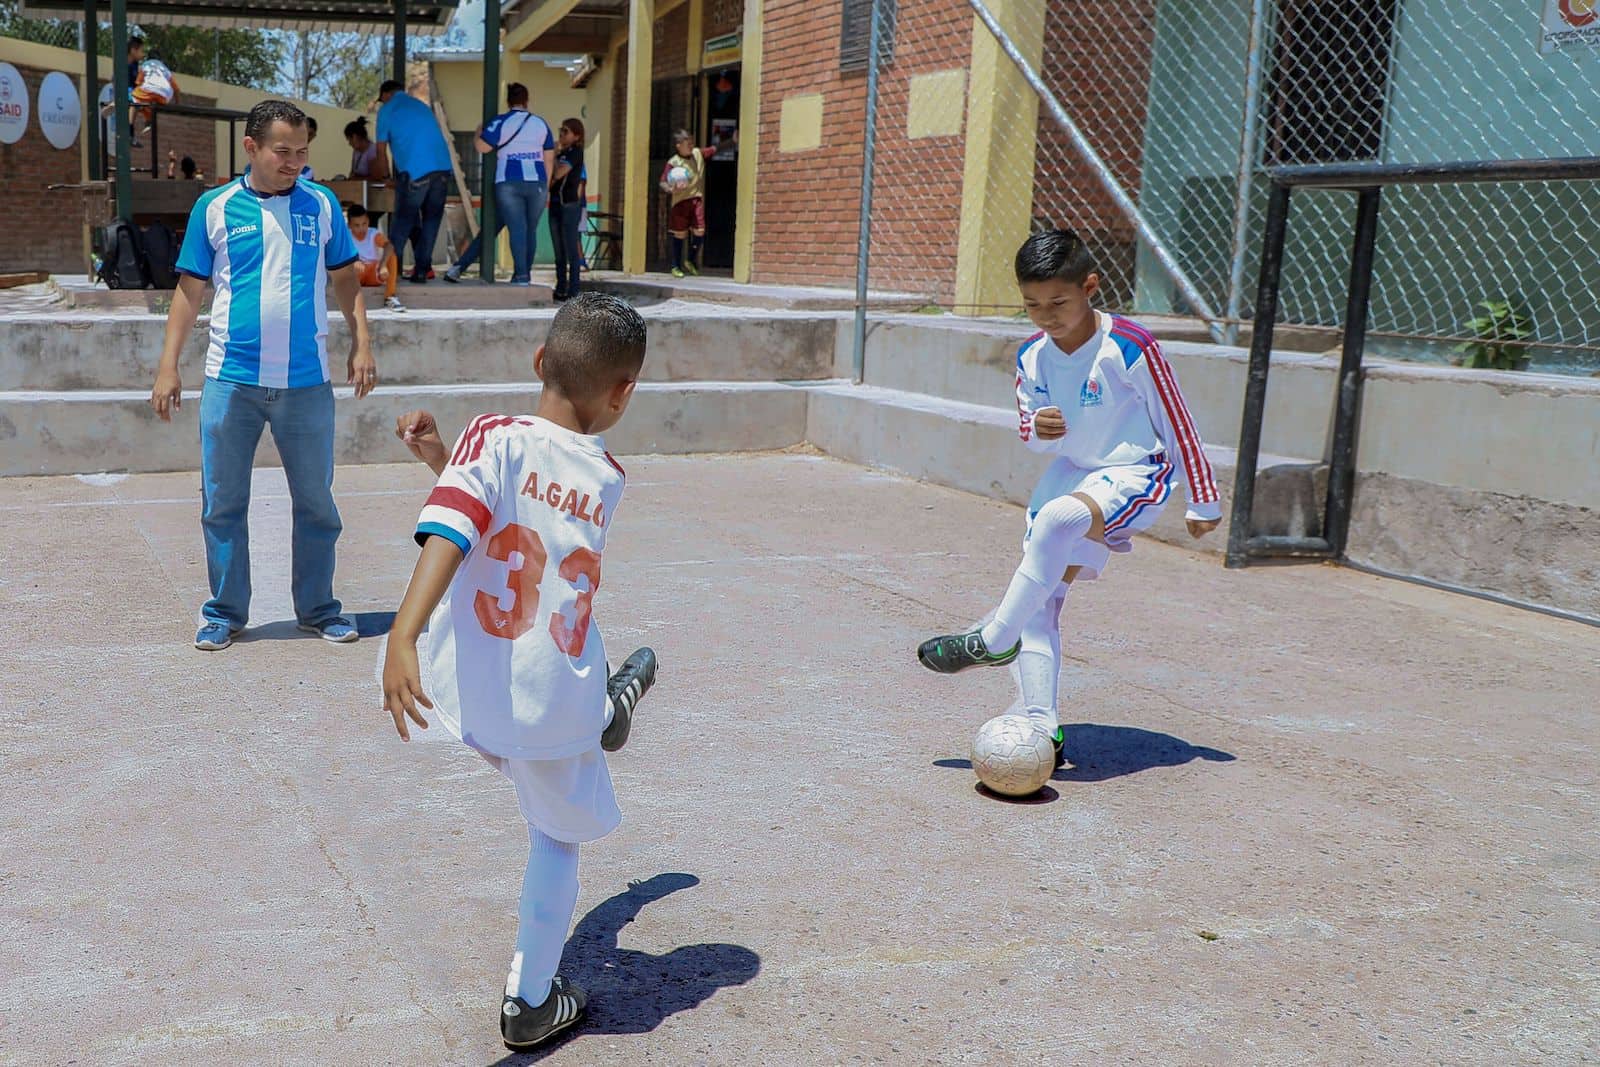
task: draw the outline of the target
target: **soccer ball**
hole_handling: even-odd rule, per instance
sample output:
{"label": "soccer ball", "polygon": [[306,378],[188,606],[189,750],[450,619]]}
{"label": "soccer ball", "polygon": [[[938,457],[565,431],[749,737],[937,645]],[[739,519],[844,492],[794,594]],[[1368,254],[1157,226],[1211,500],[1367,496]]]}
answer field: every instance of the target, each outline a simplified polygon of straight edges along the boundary
{"label": "soccer ball", "polygon": [[672,166],[667,173],[667,183],[670,189],[677,190],[684,188],[690,184],[692,176],[689,170],[682,166]]}
{"label": "soccer ball", "polygon": [[1025,715],[1003,714],[986,721],[979,729],[972,743],[971,761],[980,781],[993,792],[1008,796],[1026,796],[1039,790],[1050,778],[1054,769],[1054,749],[1051,736],[1043,727]]}

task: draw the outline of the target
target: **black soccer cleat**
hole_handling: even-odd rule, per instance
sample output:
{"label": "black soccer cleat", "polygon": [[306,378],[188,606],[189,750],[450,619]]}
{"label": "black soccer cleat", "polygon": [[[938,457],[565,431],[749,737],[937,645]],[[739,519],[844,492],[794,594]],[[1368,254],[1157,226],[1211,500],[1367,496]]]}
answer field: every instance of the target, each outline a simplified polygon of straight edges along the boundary
{"label": "black soccer cleat", "polygon": [[654,684],[658,665],[655,653],[647,646],[632,653],[617,671],[607,679],[607,692],[613,708],[613,719],[600,736],[604,751],[617,751],[625,745],[630,734],[633,715],[638,703]]}
{"label": "black soccer cleat", "polygon": [[503,998],[500,1019],[503,1041],[508,1050],[523,1051],[534,1047],[578,1023],[585,1015],[588,998],[584,990],[558,975],[553,978],[550,993],[540,1005],[533,1007],[519,997],[507,996]]}
{"label": "black soccer cleat", "polygon": [[998,654],[990,652],[982,638],[980,628],[967,633],[939,636],[925,642],[918,648],[918,659],[926,668],[939,673],[952,674],[973,666],[1001,666],[1010,664],[1020,652],[1021,641],[1009,650]]}
{"label": "black soccer cleat", "polygon": [[1064,751],[1064,728],[1058,725],[1051,737],[1054,750],[1054,768],[1062,768],[1066,762]]}

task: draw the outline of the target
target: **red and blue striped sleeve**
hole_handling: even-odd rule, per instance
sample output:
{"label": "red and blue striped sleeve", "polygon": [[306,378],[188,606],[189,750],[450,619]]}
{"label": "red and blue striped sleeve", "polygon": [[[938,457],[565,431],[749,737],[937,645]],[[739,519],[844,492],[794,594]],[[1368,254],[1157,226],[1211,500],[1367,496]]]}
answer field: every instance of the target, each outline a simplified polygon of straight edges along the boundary
{"label": "red and blue striped sleeve", "polygon": [[415,537],[420,546],[431,536],[441,536],[455,544],[465,556],[488,531],[499,499],[503,474],[496,430],[515,422],[513,418],[496,415],[483,415],[473,420],[458,439],[449,461],[419,516]]}

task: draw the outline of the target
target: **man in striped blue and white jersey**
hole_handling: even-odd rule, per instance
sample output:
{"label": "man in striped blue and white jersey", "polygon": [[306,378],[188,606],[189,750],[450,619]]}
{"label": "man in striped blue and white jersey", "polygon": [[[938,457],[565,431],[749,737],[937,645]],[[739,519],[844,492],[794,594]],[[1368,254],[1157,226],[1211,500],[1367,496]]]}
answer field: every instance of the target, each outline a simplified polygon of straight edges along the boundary
{"label": "man in striped blue and white jersey", "polygon": [[358,253],[337,200],[329,189],[300,177],[307,158],[308,135],[306,114],[286,101],[268,100],[251,109],[242,143],[250,164],[244,176],[202,195],[191,213],[177,264],[181,279],[172,301],[151,404],[160,418],[169,421],[182,398],[178,361],[183,344],[193,330],[207,283],[214,287],[200,416],[204,532],[211,597],[201,609],[195,648],[224,649],[247,624],[251,592],[247,520],[253,459],[264,427],[270,426],[285,472],[293,504],[291,592],[299,628],[335,642],[355,641],[358,633],[332,592],[335,548],[342,526],[332,494],[334,406],[327,348],[327,288],[330,283],[351,335],[346,375],[358,398],[370,392],[378,381],[355,266]]}

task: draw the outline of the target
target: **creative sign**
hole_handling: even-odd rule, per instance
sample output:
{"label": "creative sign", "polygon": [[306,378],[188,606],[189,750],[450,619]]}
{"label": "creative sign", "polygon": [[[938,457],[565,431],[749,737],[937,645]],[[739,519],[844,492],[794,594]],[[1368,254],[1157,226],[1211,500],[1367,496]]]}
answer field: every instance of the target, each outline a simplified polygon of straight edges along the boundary
{"label": "creative sign", "polygon": [[742,30],[704,41],[702,62],[704,66],[716,66],[722,64],[739,62],[742,55]]}
{"label": "creative sign", "polygon": [[1600,0],[1545,0],[1540,46],[1540,53],[1547,55],[1559,49],[1577,46],[1600,47]]}
{"label": "creative sign", "polygon": [[0,144],[15,144],[25,133],[28,125],[29,101],[26,83],[18,69],[8,63],[0,62]]}
{"label": "creative sign", "polygon": [[76,84],[68,75],[58,71],[47,74],[40,86],[38,94],[37,116],[40,129],[51,145],[58,149],[68,149],[76,143],[82,121],[82,111]]}

